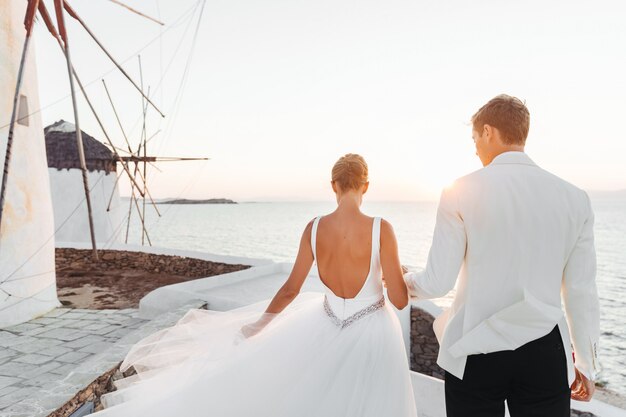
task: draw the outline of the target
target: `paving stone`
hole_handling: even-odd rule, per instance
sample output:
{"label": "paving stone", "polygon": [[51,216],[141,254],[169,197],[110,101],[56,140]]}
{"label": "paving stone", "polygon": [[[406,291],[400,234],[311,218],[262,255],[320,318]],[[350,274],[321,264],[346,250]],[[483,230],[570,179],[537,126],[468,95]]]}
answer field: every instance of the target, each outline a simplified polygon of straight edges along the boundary
{"label": "paving stone", "polygon": [[90,313],[98,310],[88,309],[75,308],[71,310],[73,311],[71,312],[80,313]]}
{"label": "paving stone", "polygon": [[42,355],[34,353],[29,353],[31,354],[22,355],[16,358],[15,361],[23,363],[36,365],[40,365],[51,360],[51,356]]}
{"label": "paving stone", "polygon": [[107,337],[113,337],[120,338],[120,339],[132,331],[134,329],[123,328],[121,328],[107,334]]}
{"label": "paving stone", "polygon": [[47,337],[61,340],[66,341],[72,341],[84,336],[86,333],[81,332],[74,329],[70,329],[61,327],[59,328],[55,328],[46,332],[44,332],[38,335],[40,337]]}
{"label": "paving stone", "polygon": [[34,395],[39,391],[37,388],[29,387],[24,387],[17,390],[7,395],[0,397],[0,410],[8,407],[13,404],[14,404],[24,399]]}
{"label": "paving stone", "polygon": [[42,349],[38,351],[39,354],[54,357],[60,356],[71,351],[72,351],[72,349],[67,347],[61,346],[49,346],[48,348]]}
{"label": "paving stone", "polygon": [[100,329],[93,329],[89,331],[90,333],[99,335],[103,336],[108,334],[121,328],[121,326],[119,325],[109,325],[106,327],[104,327]]}
{"label": "paving stone", "polygon": [[8,355],[7,357],[1,358],[0,359],[0,365],[4,364],[5,363],[11,362],[15,357],[16,356],[9,357]]}
{"label": "paving stone", "polygon": [[63,319],[77,319],[86,315],[88,313],[83,312],[79,312],[71,311],[69,312],[68,312],[63,315]]}
{"label": "paving stone", "polygon": [[91,332],[91,330],[97,330],[102,329],[109,326],[109,324],[105,322],[99,321],[98,322],[94,322],[89,324],[82,328],[85,331]]}
{"label": "paving stone", "polygon": [[43,351],[50,348],[63,343],[63,341],[55,339],[47,338],[42,338],[32,341],[13,346],[12,349],[21,353],[30,353]]}
{"label": "paving stone", "polygon": [[42,316],[43,317],[48,317],[46,318],[53,317],[58,317],[63,315],[67,313],[73,309],[60,307],[61,308],[57,308],[49,312]]}
{"label": "paving stone", "polygon": [[20,333],[31,330],[36,329],[38,329],[42,326],[39,324],[34,324],[30,322],[26,322],[20,324],[8,327],[5,328],[5,330],[15,333]]}
{"label": "paving stone", "polygon": [[0,375],[12,377],[18,377],[24,373],[32,371],[38,367],[36,365],[17,362],[15,361],[11,361],[4,364],[0,365]]}
{"label": "paving stone", "polygon": [[85,352],[93,354],[100,353],[104,351],[108,348],[112,346],[115,342],[99,342],[91,344],[79,349],[80,352]]}
{"label": "paving stone", "polygon": [[116,309],[102,309],[98,310],[94,310],[99,314],[106,315],[114,313],[116,313],[119,311]]}
{"label": "paving stone", "polygon": [[8,387],[9,386],[21,381],[21,379],[19,378],[8,376],[0,376],[0,388]]}
{"label": "paving stone", "polygon": [[0,363],[7,362],[5,361],[10,360],[16,356],[19,355],[19,352],[10,348],[2,348],[4,349],[0,349]]}
{"label": "paving stone", "polygon": [[98,310],[88,310],[86,313],[85,318],[96,320],[96,319],[100,319],[102,316],[102,314],[98,312],[100,311]]}
{"label": "paving stone", "polygon": [[72,320],[65,323],[64,323],[63,327],[83,330],[88,326],[97,322],[90,320],[72,319]]}
{"label": "paving stone", "polygon": [[37,368],[30,371],[24,372],[21,376],[26,379],[40,379],[41,376],[50,372],[60,367],[65,365],[64,363],[53,360],[49,362],[38,366]]}
{"label": "paving stone", "polygon": [[78,363],[83,359],[89,356],[90,356],[90,354],[86,352],[70,352],[56,358],[57,361],[76,364]]}
{"label": "paving stone", "polygon": [[[52,383],[53,383],[62,379],[62,378],[63,377],[58,374],[51,371],[50,372],[46,372],[41,374],[37,376],[36,380],[40,383],[40,386],[44,387],[48,386]],[[58,369],[58,366],[57,368],[54,369]]]}
{"label": "paving stone", "polygon": [[39,317],[29,321],[28,323],[40,324],[44,325],[48,325],[56,322],[56,319],[51,317]]}
{"label": "paving stone", "polygon": [[50,325],[44,325],[37,328],[34,328],[24,332],[20,335],[36,336],[49,330],[56,327],[60,327],[60,324],[56,326]]}
{"label": "paving stone", "polygon": [[76,368],[76,364],[70,363],[61,366],[50,371],[50,373],[60,375],[58,376],[64,377]]}
{"label": "paving stone", "polygon": [[[5,386],[4,388],[0,388],[0,397],[9,394],[22,388],[24,388],[22,386],[15,383],[14,383],[11,385]],[[5,378],[4,377],[0,377],[0,379],[1,381],[1,378]]]}
{"label": "paving stone", "polygon": [[105,339],[98,335],[89,335],[64,344],[63,346],[69,348],[74,349],[78,349],[94,343],[103,341]]}
{"label": "paving stone", "polygon": [[124,328],[125,327],[131,327],[135,328],[140,326],[149,321],[145,319],[134,317],[123,323]]}
{"label": "paving stone", "polygon": [[1,330],[0,331],[0,347],[9,347],[14,346],[14,345],[23,343],[23,336],[19,336],[13,333],[7,331]]}

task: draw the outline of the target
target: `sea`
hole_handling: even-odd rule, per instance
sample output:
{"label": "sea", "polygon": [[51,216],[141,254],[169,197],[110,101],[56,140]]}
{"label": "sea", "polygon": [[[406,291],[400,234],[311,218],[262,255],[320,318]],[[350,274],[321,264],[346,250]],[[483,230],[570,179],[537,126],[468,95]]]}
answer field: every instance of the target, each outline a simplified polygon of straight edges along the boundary
{"label": "sea", "polygon": [[[152,207],[146,207],[146,225],[153,246],[199,251],[234,256],[271,259],[278,262],[293,262],[297,253],[300,237],[307,223],[317,215],[329,213],[337,206],[334,201],[321,202],[249,202],[234,204],[159,204],[160,217]],[[595,243],[597,255],[597,283],[601,307],[601,337],[598,351],[601,367],[600,381],[614,391],[626,396],[626,197],[621,196],[591,198],[595,214]],[[423,267],[426,262],[434,228],[437,202],[369,202],[365,201],[361,209],[368,215],[381,216],[392,224],[396,233],[402,263],[408,266]],[[140,224],[136,215],[131,220],[128,243],[141,243]],[[453,292],[444,297],[433,301],[444,307],[450,304]],[[129,202],[125,197],[122,201]]]}

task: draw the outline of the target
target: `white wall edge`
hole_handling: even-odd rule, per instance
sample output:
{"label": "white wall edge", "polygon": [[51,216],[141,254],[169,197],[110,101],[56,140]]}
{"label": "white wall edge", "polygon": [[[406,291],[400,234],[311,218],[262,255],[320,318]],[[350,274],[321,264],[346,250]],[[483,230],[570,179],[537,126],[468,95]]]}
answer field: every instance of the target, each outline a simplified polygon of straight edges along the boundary
{"label": "white wall edge", "polygon": [[[235,256],[223,255],[205,252],[168,248],[155,246],[147,246],[119,243],[115,243],[105,248],[104,242],[96,242],[97,249],[131,251],[148,253],[160,255],[181,256],[214,262],[230,264],[239,264],[255,266],[274,264],[274,260],[259,258],[241,257]],[[59,248],[92,249],[91,242],[68,242],[56,241],[55,246]]]}

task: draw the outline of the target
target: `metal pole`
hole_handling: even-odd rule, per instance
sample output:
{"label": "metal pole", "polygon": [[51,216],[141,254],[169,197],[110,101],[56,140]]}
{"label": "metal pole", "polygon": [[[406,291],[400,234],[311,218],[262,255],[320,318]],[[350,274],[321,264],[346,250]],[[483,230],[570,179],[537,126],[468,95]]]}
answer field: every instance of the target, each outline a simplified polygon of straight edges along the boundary
{"label": "metal pole", "polygon": [[134,186],[131,182],[131,200],[129,206],[128,216],[126,232],[125,241],[125,243],[128,243],[129,229],[132,211],[132,201],[135,197],[134,192]]}
{"label": "metal pole", "polygon": [[117,175],[112,192],[107,205],[107,211],[110,211],[111,206],[113,198],[113,197],[115,194],[115,190],[117,189],[119,181],[123,173],[122,172]]}
{"label": "metal pole", "polygon": [[[150,246],[152,246],[147,230],[145,226],[145,221],[144,217],[142,217],[140,208],[138,204],[137,199],[134,199],[138,214],[142,223],[142,246],[143,244],[143,238],[144,234],[147,239]],[[145,197],[144,200],[145,202]]]}
{"label": "metal pole", "polygon": [[132,155],[132,148],[129,141],[122,124],[117,112],[116,108],[114,104],[111,96],[109,92],[108,88],[104,79],[100,80],[102,81],[106,94],[111,105],[115,116],[124,138],[128,148],[129,153]]}
{"label": "metal pole", "polygon": [[[146,148],[146,122],[147,108],[142,97],[143,119],[142,134],[143,148],[144,158],[147,157]],[[143,164],[143,189],[144,193],[142,201],[142,219],[145,220],[145,210],[146,200],[145,196],[147,175],[146,170],[147,163],[144,159]],[[138,60],[139,66],[141,87],[142,91],[144,87],[143,80],[143,74],[141,62],[141,57],[142,56],[138,55]],[[144,234],[142,234],[142,246],[144,243]],[[148,93],[149,95],[149,88]]]}
{"label": "metal pole", "polygon": [[91,202],[87,171],[78,111],[74,83],[74,75],[72,68],[69,44],[67,35],[65,29],[63,11],[63,0],[55,0],[55,4],[58,23],[65,46],[64,50],[66,59],[72,100],[76,131],[76,139],[78,148],[84,188],[89,220],[90,234],[92,245],[92,253],[94,262],[99,260],[96,244]]}
{"label": "metal pole", "polygon": [[164,23],[141,12],[117,0],[110,0],[110,1],[123,7],[134,13],[135,13],[150,20],[151,20],[156,23],[163,26],[165,24]]}

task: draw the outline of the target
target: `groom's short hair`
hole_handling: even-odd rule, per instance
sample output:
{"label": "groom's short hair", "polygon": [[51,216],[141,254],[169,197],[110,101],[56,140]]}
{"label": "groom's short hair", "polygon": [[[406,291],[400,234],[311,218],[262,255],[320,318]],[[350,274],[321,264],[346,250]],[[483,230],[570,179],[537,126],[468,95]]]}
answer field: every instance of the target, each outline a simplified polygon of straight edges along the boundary
{"label": "groom's short hair", "polygon": [[487,124],[498,129],[501,134],[503,142],[507,144],[513,144],[524,145],[528,135],[530,120],[530,114],[524,102],[517,98],[505,94],[501,94],[493,98],[479,109],[472,117],[472,121],[474,130],[481,132],[485,124]]}

